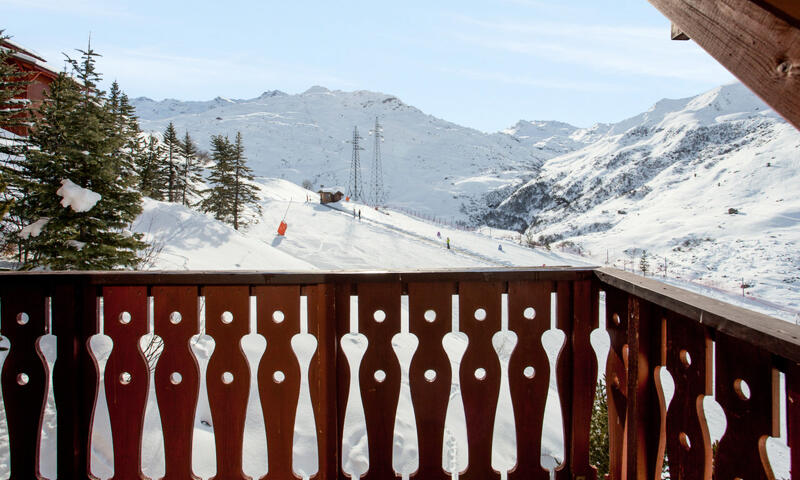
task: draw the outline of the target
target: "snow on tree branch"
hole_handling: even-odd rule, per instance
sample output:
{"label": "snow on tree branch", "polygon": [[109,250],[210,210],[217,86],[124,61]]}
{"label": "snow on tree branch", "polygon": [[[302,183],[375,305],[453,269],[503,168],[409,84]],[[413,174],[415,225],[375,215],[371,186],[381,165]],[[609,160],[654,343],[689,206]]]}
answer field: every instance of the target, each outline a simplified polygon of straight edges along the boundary
{"label": "snow on tree branch", "polygon": [[95,206],[98,201],[102,198],[101,195],[77,185],[68,179],[61,180],[62,187],[58,189],[56,193],[63,198],[60,203],[64,207],[70,207],[76,212],[84,212],[88,211]]}
{"label": "snow on tree branch", "polygon": [[30,237],[38,237],[44,227],[50,220],[50,218],[44,217],[31,224],[24,227],[19,233],[19,237],[23,239],[27,239]]}

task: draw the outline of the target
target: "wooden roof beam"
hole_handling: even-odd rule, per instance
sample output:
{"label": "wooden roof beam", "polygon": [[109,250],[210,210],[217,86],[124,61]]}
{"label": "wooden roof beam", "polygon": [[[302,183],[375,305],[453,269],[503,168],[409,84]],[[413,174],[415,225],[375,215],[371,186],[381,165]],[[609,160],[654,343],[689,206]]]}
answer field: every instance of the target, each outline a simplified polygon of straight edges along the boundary
{"label": "wooden roof beam", "polygon": [[795,127],[800,129],[800,3],[796,0],[648,0],[675,24],[676,29],[692,39]]}

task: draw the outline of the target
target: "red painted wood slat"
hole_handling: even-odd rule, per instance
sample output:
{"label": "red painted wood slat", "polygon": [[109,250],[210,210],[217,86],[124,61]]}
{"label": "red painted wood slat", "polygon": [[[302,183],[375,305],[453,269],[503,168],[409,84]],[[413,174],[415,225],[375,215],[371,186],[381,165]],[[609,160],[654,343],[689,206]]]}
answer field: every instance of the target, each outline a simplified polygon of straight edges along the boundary
{"label": "red painted wood slat", "polygon": [[199,392],[199,367],[190,347],[191,337],[199,333],[198,310],[198,288],[194,286],[179,287],[160,286],[151,288],[154,299],[154,331],[163,341],[163,349],[156,366],[154,379],[164,439],[165,459],[165,479],[197,479],[192,470],[192,441],[194,429],[194,422]]}
{"label": "red painted wood slat", "polygon": [[627,409],[628,394],[627,390],[628,348],[628,325],[629,319],[627,294],[612,288],[606,288],[606,330],[610,338],[610,348],[607,359],[606,368],[606,388],[608,404],[609,442],[609,471],[611,478],[622,479],[625,468],[623,453],[625,448]]}
{"label": "red painted wood slat", "polygon": [[[461,362],[460,382],[466,420],[469,446],[468,451],[469,464],[466,472],[460,477],[466,480],[475,479],[487,480],[499,477],[499,473],[491,467],[492,435],[501,379],[501,368],[499,359],[492,345],[492,336],[501,329],[501,296],[505,287],[502,282],[464,282],[459,284],[459,329],[469,337],[469,342]],[[482,321],[475,317],[478,309],[484,310],[485,317]],[[484,378],[476,378],[477,369],[484,369]]]}
{"label": "red painted wood slat", "polygon": [[299,364],[291,345],[292,336],[300,333],[300,286],[286,286],[284,287],[256,287],[253,292],[257,299],[257,332],[266,338],[267,346],[258,368],[258,383],[262,409],[264,414],[268,451],[268,472],[261,480],[301,478],[292,473],[292,455],[294,428],[300,389],[301,373]]}
{"label": "red painted wood slat", "polygon": [[[337,382],[336,388],[337,408],[337,451],[342,452],[342,439],[344,428],[344,423],[351,379],[351,374],[346,356],[340,347],[336,352],[336,367],[335,371]],[[348,283],[335,284],[335,312],[336,344],[339,348],[343,336],[350,332],[350,301],[352,285]],[[339,480],[345,480],[350,478],[343,473],[340,461],[337,465],[337,476]]]}
{"label": "red painted wood slat", "polygon": [[36,478],[39,473],[39,443],[43,413],[46,399],[45,394],[48,379],[46,368],[36,349],[36,343],[40,336],[45,335],[45,295],[42,289],[15,288],[4,286],[2,297],[2,334],[10,340],[10,347],[3,366],[2,377],[2,387],[9,441],[11,480]]}
{"label": "red painted wood slat", "polygon": [[[419,468],[411,477],[423,479],[447,479],[451,477],[442,467],[442,457],[445,422],[452,377],[450,363],[442,344],[443,337],[452,330],[452,294],[455,290],[455,284],[450,282],[431,282],[408,284],[409,300],[409,331],[417,337],[419,344],[410,364],[409,375],[410,387],[416,422],[419,446]],[[427,379],[425,375],[429,369],[433,372],[433,379]]]}
{"label": "red painted wood slat", "polygon": [[335,289],[333,285],[325,284],[316,286],[305,287],[301,292],[307,295],[308,313],[308,332],[317,338],[317,347],[309,367],[309,382],[310,394],[317,427],[317,433],[319,472],[311,478],[322,480],[333,480],[337,478],[339,469],[337,402],[338,341],[335,306]]}
{"label": "red painted wood slat", "polygon": [[217,474],[213,478],[221,480],[249,479],[242,470],[242,456],[244,427],[250,386],[250,370],[240,344],[242,337],[249,333],[249,286],[212,287],[203,288],[206,306],[205,324],[207,333],[215,340],[215,348],[208,365],[206,380],[215,438]]}
{"label": "red painted wood slat", "polygon": [[[369,461],[369,470],[363,478],[370,480],[384,480],[396,476],[392,466],[393,438],[397,404],[399,399],[401,368],[391,346],[392,337],[400,331],[400,311],[401,283],[365,283],[358,286],[359,331],[368,338],[368,346],[360,365],[359,379],[368,439]],[[386,375],[382,381],[375,376],[380,370]],[[382,320],[379,312],[384,312]]]}
{"label": "red painted wood slat", "polygon": [[147,394],[149,387],[149,367],[139,345],[140,338],[148,332],[147,301],[147,287],[103,287],[104,332],[113,342],[113,348],[106,364],[104,375],[105,388],[113,439],[114,461],[114,480],[135,480],[148,478],[141,471],[141,443]]}
{"label": "red painted wood slat", "polygon": [[[545,405],[549,390],[550,369],[548,357],[541,340],[542,334],[550,328],[552,282],[521,282],[509,282],[508,305],[508,326],[517,336],[517,343],[509,361],[508,374],[516,427],[517,465],[508,475],[510,479],[534,479],[545,480],[549,479],[549,471],[541,467],[541,444]],[[525,374],[526,367],[532,367],[531,377]]]}
{"label": "red painted wood slat", "polygon": [[712,354],[711,341],[704,327],[676,314],[667,316],[667,367],[674,381],[675,389],[667,414],[667,452],[669,463],[670,478],[677,480],[700,479],[711,479],[711,444],[703,406],[703,397],[713,395],[712,386]]}
{"label": "red painted wood slat", "polygon": [[720,441],[714,461],[714,479],[725,480],[737,478],[766,480],[773,478],[767,457],[764,436],[778,436],[778,390],[779,382],[777,372],[772,366],[771,355],[744,342],[718,332],[715,342],[715,398],[725,412],[727,424],[726,430]]}

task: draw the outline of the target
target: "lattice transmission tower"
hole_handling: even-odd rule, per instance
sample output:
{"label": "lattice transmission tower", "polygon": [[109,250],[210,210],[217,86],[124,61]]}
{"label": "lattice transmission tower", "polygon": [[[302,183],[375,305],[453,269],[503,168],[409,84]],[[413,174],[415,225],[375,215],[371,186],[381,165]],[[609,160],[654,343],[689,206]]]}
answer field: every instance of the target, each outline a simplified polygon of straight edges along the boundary
{"label": "lattice transmission tower", "polygon": [[371,192],[370,201],[375,206],[383,205],[386,201],[384,188],[383,184],[382,167],[380,151],[380,144],[384,141],[383,132],[383,128],[376,117],[374,129],[369,132],[373,136],[375,141],[371,180]]}
{"label": "lattice transmission tower", "polygon": [[364,148],[359,145],[359,141],[364,138],[359,135],[357,127],[354,127],[353,136],[351,142],[353,147],[347,196],[354,200],[362,200],[363,198],[362,180],[359,151],[364,150]]}

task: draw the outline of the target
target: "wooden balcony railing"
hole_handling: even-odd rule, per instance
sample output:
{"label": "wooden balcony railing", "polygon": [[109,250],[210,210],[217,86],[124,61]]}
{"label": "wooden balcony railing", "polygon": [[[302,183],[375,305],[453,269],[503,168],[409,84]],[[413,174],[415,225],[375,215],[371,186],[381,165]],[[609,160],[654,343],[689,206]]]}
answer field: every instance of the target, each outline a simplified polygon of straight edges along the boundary
{"label": "wooden balcony railing", "polygon": [[[369,451],[368,479],[393,479],[393,435],[401,385],[401,368],[392,348],[392,338],[406,328],[419,339],[408,373],[418,441],[418,469],[411,478],[450,479],[442,464],[444,425],[453,378],[442,340],[453,328],[452,318],[469,340],[457,373],[466,421],[469,464],[460,479],[501,478],[492,467],[493,428],[501,382],[501,364],[491,339],[505,327],[517,336],[507,368],[516,437],[516,464],[507,477],[548,480],[550,473],[541,466],[542,429],[551,374],[557,381],[562,417],[565,459],[555,473],[557,479],[595,480],[598,476],[589,459],[589,431],[597,377],[597,359],[589,337],[599,327],[603,302],[610,347],[606,368],[610,440],[610,476],[614,479],[659,479],[666,454],[672,479],[742,478],[772,478],[765,440],[780,433],[779,371],[783,373],[791,472],[800,472],[800,328],[651,280],[612,269],[544,268],[394,273],[0,273],[0,330],[10,343],[1,375],[9,441],[11,479],[31,479],[39,476],[39,438],[50,375],[36,348],[38,338],[50,332],[56,336],[58,354],[52,376],[57,414],[57,476],[62,479],[91,478],[89,467],[91,431],[100,385],[104,385],[111,427],[114,479],[141,479],[142,432],[151,372],[138,340],[152,330],[164,343],[153,374],[165,448],[165,479],[192,479],[192,439],[201,378],[189,340],[203,329],[216,342],[204,377],[212,419],[218,479],[242,479],[243,435],[252,374],[256,376],[265,429],[270,480],[296,478],[292,462],[295,423],[302,379],[307,377],[315,422],[319,469],[314,478],[346,478],[341,462],[342,438],[352,375],[358,379]],[[351,331],[351,314],[368,343],[358,371],[351,372],[339,341]],[[255,329],[268,343],[257,369],[251,372],[239,342],[250,332],[251,301],[255,301]],[[728,426],[717,447],[712,448],[702,398],[713,395],[724,411]],[[104,384],[89,348],[89,339],[100,332],[113,339],[113,349],[104,368]],[[551,316],[566,338],[552,372],[541,337],[551,326]],[[299,333],[313,334],[318,344],[307,370],[302,369],[290,342]],[[674,394],[667,410],[659,372],[666,367],[674,380]]]}

